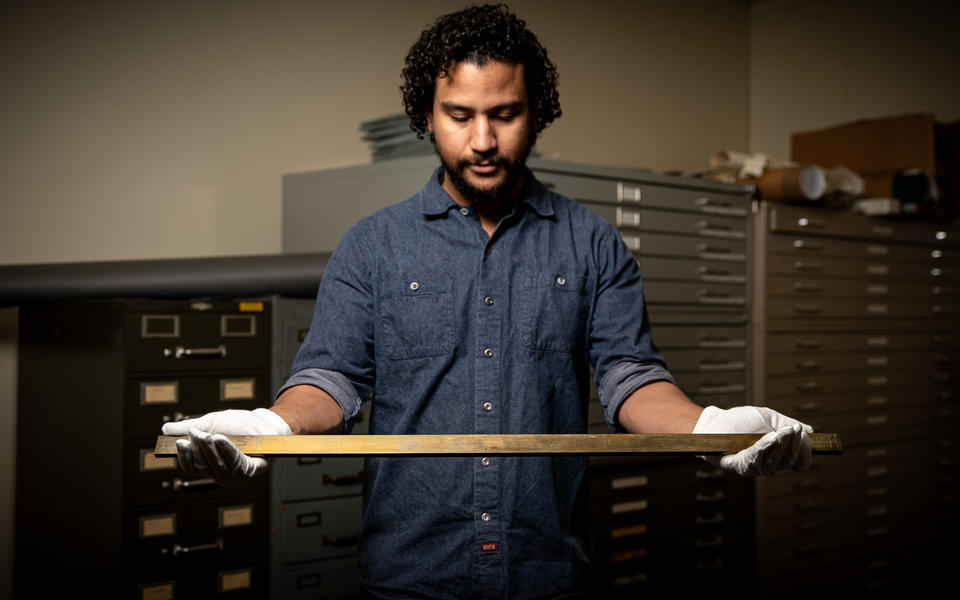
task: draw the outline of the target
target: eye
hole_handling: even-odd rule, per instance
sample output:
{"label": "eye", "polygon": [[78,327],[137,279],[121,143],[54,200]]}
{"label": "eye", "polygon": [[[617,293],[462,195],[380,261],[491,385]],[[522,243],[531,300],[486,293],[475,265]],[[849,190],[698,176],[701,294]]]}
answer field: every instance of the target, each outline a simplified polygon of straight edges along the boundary
{"label": "eye", "polygon": [[470,116],[456,114],[452,114],[450,115],[449,115],[452,120],[459,123],[464,123],[468,121],[469,121]]}

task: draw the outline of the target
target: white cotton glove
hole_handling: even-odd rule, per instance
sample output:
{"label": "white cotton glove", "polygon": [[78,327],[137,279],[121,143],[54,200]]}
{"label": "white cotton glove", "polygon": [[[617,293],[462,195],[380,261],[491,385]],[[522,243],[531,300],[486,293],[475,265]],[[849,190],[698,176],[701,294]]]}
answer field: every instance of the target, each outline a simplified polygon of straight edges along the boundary
{"label": "white cotton glove", "polygon": [[184,471],[207,475],[221,484],[247,479],[268,470],[270,464],[266,459],[244,455],[225,435],[292,435],[291,429],[279,415],[265,408],[259,408],[252,411],[233,409],[209,413],[198,418],[164,424],[162,430],[163,435],[178,436],[189,435],[189,439],[177,440],[176,444],[179,463]]}
{"label": "white cotton glove", "polygon": [[735,454],[704,458],[728,472],[744,475],[767,475],[782,469],[805,470],[811,462],[811,447],[808,434],[814,432],[812,427],[765,407],[741,406],[725,410],[709,405],[703,411],[693,431],[694,434],[727,433],[759,433],[766,434],[751,446]]}

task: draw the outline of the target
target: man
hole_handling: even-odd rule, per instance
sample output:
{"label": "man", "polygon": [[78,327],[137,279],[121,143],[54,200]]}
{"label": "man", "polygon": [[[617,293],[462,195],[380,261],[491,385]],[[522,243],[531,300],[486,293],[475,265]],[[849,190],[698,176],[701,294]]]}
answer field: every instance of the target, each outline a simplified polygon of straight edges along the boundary
{"label": "man", "polygon": [[[257,474],[267,463],[239,453],[221,434],[334,433],[349,430],[363,400],[373,393],[371,434],[582,433],[586,428],[590,365],[612,429],[631,432],[770,432],[754,447],[723,459],[723,467],[745,474],[804,467],[809,460],[808,427],[767,409],[743,407],[727,411],[696,406],[677,388],[653,344],[636,263],[613,227],[576,203],[544,188],[523,165],[538,133],[560,114],[554,67],[533,34],[504,7],[483,6],[440,17],[411,49],[404,70],[403,98],[414,130],[431,135],[442,164],[416,196],[362,219],[340,242],[323,275],[311,330],[272,409],[226,411],[163,427],[166,434],[191,435],[177,445],[183,468],[210,474],[222,481]],[[585,541],[589,529],[584,457],[368,458],[364,478],[364,514],[358,555],[363,585],[373,596],[387,598],[550,598],[583,594],[590,582],[590,560]]]}

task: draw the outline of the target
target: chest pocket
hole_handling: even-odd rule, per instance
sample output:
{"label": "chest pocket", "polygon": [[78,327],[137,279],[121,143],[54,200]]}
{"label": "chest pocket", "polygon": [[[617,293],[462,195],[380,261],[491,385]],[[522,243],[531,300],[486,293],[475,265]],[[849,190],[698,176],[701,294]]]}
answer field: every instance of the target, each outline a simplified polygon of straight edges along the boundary
{"label": "chest pocket", "polygon": [[570,353],[582,347],[585,334],[589,305],[588,288],[588,279],[583,275],[574,271],[564,272],[537,273],[526,277],[522,292],[523,304],[521,332],[523,343],[533,349]]}
{"label": "chest pocket", "polygon": [[454,350],[456,338],[454,326],[454,298],[452,281],[448,279],[421,279],[411,277],[403,279],[389,279],[381,282],[380,323],[381,345],[387,357],[393,359],[410,359],[446,355]]}

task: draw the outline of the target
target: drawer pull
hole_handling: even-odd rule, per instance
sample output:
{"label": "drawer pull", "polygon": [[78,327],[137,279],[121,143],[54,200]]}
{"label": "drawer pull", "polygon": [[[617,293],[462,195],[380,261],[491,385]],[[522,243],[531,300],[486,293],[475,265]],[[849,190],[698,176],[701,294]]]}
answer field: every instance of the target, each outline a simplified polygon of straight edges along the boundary
{"label": "drawer pull", "polygon": [[717,490],[712,494],[697,493],[695,496],[695,502],[715,502],[720,501],[725,499],[725,493],[721,490]]}
{"label": "drawer pull", "polygon": [[815,251],[823,250],[821,243],[798,239],[793,242],[793,248]]}
{"label": "drawer pull", "polygon": [[808,293],[821,292],[822,290],[822,286],[818,284],[814,284],[806,282],[796,282],[792,285],[795,291]]}
{"label": "drawer pull", "polygon": [[736,339],[728,337],[712,336],[705,336],[700,338],[698,346],[704,348],[742,348],[746,346],[746,343],[744,339]]}
{"label": "drawer pull", "polygon": [[713,394],[728,393],[736,393],[745,391],[745,385],[741,384],[708,384],[706,383],[699,386],[698,391],[700,393],[708,394],[715,393]]}
{"label": "drawer pull", "polygon": [[823,271],[823,266],[821,263],[817,263],[801,261],[794,261],[793,266],[795,270],[802,271]]}
{"label": "drawer pull", "polygon": [[362,483],[362,472],[355,475],[336,476],[332,476],[328,474],[323,474],[323,484],[325,485],[330,484],[335,486],[344,485],[354,485]]}
{"label": "drawer pull", "polygon": [[711,539],[699,539],[699,538],[695,540],[695,546],[700,548],[717,547],[722,546],[726,543],[722,535],[718,535]]}
{"label": "drawer pull", "polygon": [[183,490],[188,491],[201,491],[219,487],[219,484],[215,480],[211,479],[183,480],[178,478],[173,480],[173,487],[174,491],[179,491]]}
{"label": "drawer pull", "polygon": [[708,563],[703,561],[698,561],[696,565],[696,570],[713,570],[722,569],[724,566],[724,562],[722,558],[718,557],[712,561]]}
{"label": "drawer pull", "polygon": [[710,516],[697,515],[694,521],[698,524],[717,524],[725,522],[725,516],[723,512],[718,512]]}
{"label": "drawer pull", "polygon": [[797,219],[797,223],[799,227],[810,228],[824,228],[826,225],[824,221],[822,221],[805,217],[801,217]]}
{"label": "drawer pull", "polygon": [[794,347],[807,349],[818,348],[822,348],[822,341],[818,339],[806,338],[799,338],[794,341]]}
{"label": "drawer pull", "polygon": [[796,313],[807,314],[816,314],[821,312],[822,308],[820,304],[804,304],[798,303],[794,305],[794,309]]}
{"label": "drawer pull", "polygon": [[173,356],[177,359],[186,358],[222,358],[226,356],[227,352],[226,347],[222,345],[214,348],[186,348],[179,345],[173,349],[166,348],[163,352],[165,357]]}
{"label": "drawer pull", "polygon": [[795,409],[799,412],[819,412],[822,408],[818,403],[811,401],[795,405]]}
{"label": "drawer pull", "polygon": [[796,505],[796,512],[815,512],[821,510],[821,505],[817,502],[813,500],[806,500],[801,502]]}
{"label": "drawer pull", "polygon": [[797,547],[798,554],[804,555],[808,555],[820,552],[823,546],[819,543],[810,543]]}
{"label": "drawer pull", "polygon": [[177,556],[181,554],[190,554],[198,552],[205,552],[223,550],[224,545],[222,539],[218,538],[214,542],[207,544],[202,544],[188,547],[177,544],[173,546],[173,555]]}
{"label": "drawer pull", "polygon": [[737,370],[741,370],[745,369],[745,363],[742,361],[736,361],[712,359],[708,358],[701,360],[698,366],[698,370],[705,371]]}
{"label": "drawer pull", "polygon": [[823,365],[821,361],[811,359],[807,360],[797,361],[795,364],[796,368],[800,370],[816,370],[821,369]]}
{"label": "drawer pull", "polygon": [[357,535],[351,536],[345,536],[335,537],[324,535],[322,538],[322,546],[341,547],[348,547],[357,545],[359,539]]}
{"label": "drawer pull", "polygon": [[821,527],[821,523],[816,520],[805,520],[799,522],[795,524],[795,529],[800,532],[807,532],[816,530]]}
{"label": "drawer pull", "polygon": [[795,389],[802,392],[818,391],[823,387],[819,382],[813,381],[806,381],[795,384]]}

